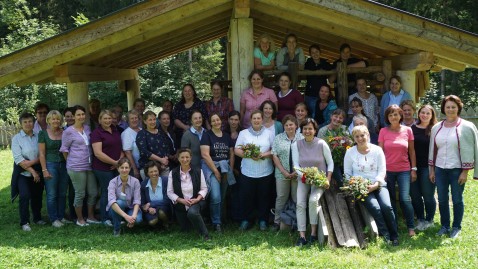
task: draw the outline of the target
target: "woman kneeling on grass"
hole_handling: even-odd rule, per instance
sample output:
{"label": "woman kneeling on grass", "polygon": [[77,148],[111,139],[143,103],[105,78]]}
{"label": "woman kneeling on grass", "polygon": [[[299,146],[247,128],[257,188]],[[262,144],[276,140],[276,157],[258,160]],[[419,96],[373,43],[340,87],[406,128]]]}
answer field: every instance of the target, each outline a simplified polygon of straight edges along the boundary
{"label": "woman kneeling on grass", "polygon": [[170,173],[168,178],[167,195],[174,204],[176,217],[182,231],[188,231],[191,223],[205,240],[209,240],[209,235],[202,216],[201,215],[201,211],[206,205],[204,199],[208,191],[204,175],[201,169],[197,168],[191,167],[191,162],[192,154],[190,149],[186,148],[181,148],[178,152],[178,158],[180,166],[173,169]]}
{"label": "woman kneeling on grass", "polygon": [[169,216],[171,216],[171,202],[167,196],[167,177],[160,177],[162,170],[161,165],[154,161],[150,161],[145,166],[144,171],[147,178],[141,184],[141,193],[142,209],[144,213],[144,218],[150,226],[156,226],[159,222],[164,228],[168,228]]}
{"label": "woman kneeling on grass", "polygon": [[108,188],[108,202],[106,209],[113,222],[114,232],[113,231],[114,236],[120,236],[120,226],[123,219],[127,222],[127,228],[133,228],[135,224],[142,223],[142,214],[140,210],[141,200],[139,180],[129,175],[131,168],[131,162],[126,158],[121,158],[118,162],[118,168],[119,176],[116,177],[110,180]]}

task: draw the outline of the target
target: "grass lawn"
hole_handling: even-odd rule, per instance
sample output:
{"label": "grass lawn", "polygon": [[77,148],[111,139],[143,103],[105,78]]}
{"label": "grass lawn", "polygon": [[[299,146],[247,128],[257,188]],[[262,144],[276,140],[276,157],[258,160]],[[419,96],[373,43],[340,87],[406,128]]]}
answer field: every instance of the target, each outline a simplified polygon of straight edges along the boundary
{"label": "grass lawn", "polygon": [[[145,227],[126,232],[119,238],[112,237],[112,229],[101,225],[82,228],[70,224],[58,229],[49,225],[41,227],[32,224],[32,232],[26,233],[19,228],[18,201],[10,205],[10,178],[12,166],[11,152],[3,149],[0,153],[0,256],[0,268],[234,268],[478,268],[478,231],[476,224],[478,220],[478,207],[477,202],[478,182],[468,181],[465,191],[465,213],[462,232],[458,239],[441,238],[434,236],[439,228],[439,214],[435,218],[435,227],[409,239],[402,219],[400,226],[400,247],[392,247],[385,244],[380,240],[370,243],[367,249],[334,249],[316,246],[303,248],[293,247],[298,235],[285,232],[259,232],[256,227],[244,233],[238,231],[236,225],[225,226],[226,231],[219,235],[212,232],[212,240],[208,242],[201,241],[196,234],[183,234],[174,229],[168,233],[151,231]],[[43,214],[46,219],[46,206],[43,206]]]}

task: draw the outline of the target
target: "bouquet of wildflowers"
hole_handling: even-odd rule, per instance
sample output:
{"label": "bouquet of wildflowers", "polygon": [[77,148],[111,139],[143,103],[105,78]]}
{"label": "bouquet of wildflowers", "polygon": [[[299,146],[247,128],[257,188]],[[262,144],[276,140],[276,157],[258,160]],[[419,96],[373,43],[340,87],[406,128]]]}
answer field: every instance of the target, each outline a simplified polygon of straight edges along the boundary
{"label": "bouquet of wildflowers", "polygon": [[339,188],[348,196],[351,196],[358,200],[362,201],[366,200],[365,199],[368,195],[368,187],[371,183],[372,182],[368,179],[364,178],[360,176],[351,176],[349,179],[344,181],[344,186]]}
{"label": "bouquet of wildflowers", "polygon": [[336,134],[332,134],[332,132],[327,131],[325,140],[330,148],[332,156],[334,163],[338,164],[339,166],[343,166],[344,157],[347,150],[353,146],[353,142],[352,138],[347,131],[340,128],[338,132],[333,132]]}
{"label": "bouquet of wildflowers", "polygon": [[244,158],[258,158],[260,155],[260,147],[252,143],[249,143],[245,145],[241,145],[240,148],[243,150],[244,154]]}
{"label": "bouquet of wildflowers", "polygon": [[329,187],[329,183],[326,175],[325,172],[321,171],[316,167],[308,167],[302,168],[296,167],[295,170],[299,171],[303,174],[301,179],[302,183],[312,185],[314,185],[320,188],[327,188]]}

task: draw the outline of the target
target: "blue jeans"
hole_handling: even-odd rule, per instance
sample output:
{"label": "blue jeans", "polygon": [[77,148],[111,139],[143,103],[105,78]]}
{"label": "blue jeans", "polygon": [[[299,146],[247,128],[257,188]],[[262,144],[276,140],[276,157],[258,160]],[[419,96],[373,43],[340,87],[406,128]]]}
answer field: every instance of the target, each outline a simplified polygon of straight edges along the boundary
{"label": "blue jeans", "polygon": [[93,170],[93,172],[96,178],[99,183],[100,197],[100,211],[101,221],[103,222],[107,220],[108,216],[106,211],[106,207],[108,202],[108,187],[110,180],[117,176],[117,171],[115,170],[107,171]]}
{"label": "blue jeans", "polygon": [[[124,218],[112,209],[114,208],[110,208],[108,212],[110,217],[112,220],[113,226],[115,231],[119,231],[120,230],[121,222]],[[127,205],[125,201],[121,200],[118,199],[116,202],[117,204],[127,215],[132,216],[134,210],[127,207]],[[138,209],[137,217],[136,218],[135,225],[140,224],[142,221],[142,214],[141,209]]]}
{"label": "blue jeans", "polygon": [[340,163],[335,163],[334,161],[334,169],[332,174],[333,180],[334,178],[336,182],[339,188],[343,186],[343,176],[344,172],[343,171],[343,167],[338,164]]}
{"label": "blue jeans", "polygon": [[395,216],[399,216],[397,214],[396,197],[395,184],[398,183],[399,193],[400,205],[405,216],[407,228],[410,229],[415,229],[414,220],[414,213],[413,208],[411,203],[410,192],[410,179],[411,181],[410,171],[397,172],[393,172],[387,171],[387,177],[386,179],[387,183],[387,187],[390,194],[391,203],[394,210]]}
{"label": "blue jeans", "polygon": [[224,204],[226,192],[228,185],[227,179],[222,178],[220,183],[217,179],[212,173],[210,179],[210,202],[211,220],[214,225],[221,224],[221,215],[222,207]]}
{"label": "blue jeans", "polygon": [[47,210],[51,223],[57,220],[61,220],[64,218],[66,203],[66,192],[68,187],[69,179],[66,168],[66,162],[47,162],[46,165],[48,171],[52,177],[49,179],[45,179],[45,183],[47,202]]}
{"label": "blue jeans", "polygon": [[461,185],[457,182],[460,174],[463,170],[461,168],[449,169],[443,169],[435,166],[435,178],[437,189],[439,206],[441,226],[450,229],[450,220],[449,197],[449,189],[451,186],[451,191],[453,206],[453,213],[454,217],[452,227],[461,229],[461,223],[463,218],[464,212],[464,208],[463,195],[465,184]]}
{"label": "blue jeans", "polygon": [[309,113],[308,117],[315,118],[316,104],[318,100],[318,97],[314,97],[308,96],[306,95],[304,99],[305,102],[308,108],[309,112]]}
{"label": "blue jeans", "polygon": [[373,217],[377,225],[378,230],[380,235],[388,239],[393,240],[398,239],[398,232],[396,218],[390,199],[390,195],[387,188],[381,186],[378,190],[369,193],[364,202],[363,202],[368,211]]}
{"label": "blue jeans", "polygon": [[[436,201],[434,196],[436,185],[429,180],[429,167],[419,167],[417,171],[417,180],[411,183],[410,188],[410,193],[414,210],[418,220],[422,220],[433,221],[436,210]],[[426,211],[426,217],[424,216]]]}

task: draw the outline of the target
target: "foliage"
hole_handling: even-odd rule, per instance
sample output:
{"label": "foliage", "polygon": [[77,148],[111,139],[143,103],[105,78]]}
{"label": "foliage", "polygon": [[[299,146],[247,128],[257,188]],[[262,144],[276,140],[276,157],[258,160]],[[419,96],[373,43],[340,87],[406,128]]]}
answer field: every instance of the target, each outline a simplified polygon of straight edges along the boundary
{"label": "foliage", "polygon": [[295,167],[294,169],[302,173],[301,182],[305,184],[314,185],[317,187],[322,188],[328,189],[330,185],[327,177],[325,173],[317,168],[318,167]]}
{"label": "foliage", "polygon": [[[370,242],[367,249],[345,248],[336,249],[315,245],[303,248],[293,247],[297,237],[296,233],[280,232],[263,232],[253,229],[246,232],[240,232],[235,224],[225,225],[223,234],[212,233],[212,241],[203,242],[195,233],[180,233],[176,224],[167,232],[140,227],[132,231],[127,228],[119,238],[112,237],[112,229],[99,225],[92,225],[81,228],[71,224],[58,229],[48,225],[44,226],[32,225],[32,233],[25,233],[19,228],[18,201],[11,205],[9,201],[10,190],[9,186],[12,169],[12,156],[10,151],[4,149],[0,154],[0,200],[0,236],[0,259],[2,268],[177,268],[353,268],[476,268],[478,261],[476,250],[478,243],[478,232],[475,228],[478,217],[478,205],[475,201],[478,190],[478,184],[470,179],[465,188],[464,197],[466,206],[462,233],[457,240],[434,236],[438,229],[439,215],[435,216],[435,226],[424,232],[418,232],[416,237],[409,238],[402,218],[399,218],[400,246],[392,247],[380,240]],[[46,217],[46,207],[44,203],[43,213]]]}
{"label": "foliage", "polygon": [[[368,179],[364,178],[360,176],[351,176],[348,178],[349,179],[344,181],[344,186],[339,188],[348,196],[350,196],[357,200],[364,201],[365,199],[368,195],[368,187],[371,183],[372,182]],[[346,178],[345,175],[344,178]]]}
{"label": "foliage", "polygon": [[79,11],[76,16],[72,16],[75,25],[78,26],[88,23],[90,21],[83,13],[79,13]]}

